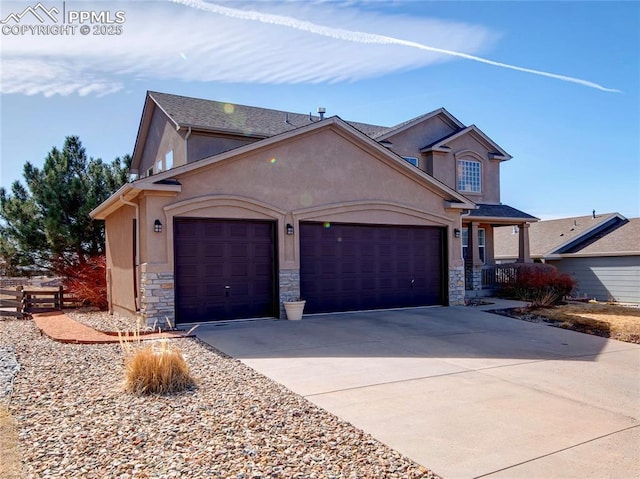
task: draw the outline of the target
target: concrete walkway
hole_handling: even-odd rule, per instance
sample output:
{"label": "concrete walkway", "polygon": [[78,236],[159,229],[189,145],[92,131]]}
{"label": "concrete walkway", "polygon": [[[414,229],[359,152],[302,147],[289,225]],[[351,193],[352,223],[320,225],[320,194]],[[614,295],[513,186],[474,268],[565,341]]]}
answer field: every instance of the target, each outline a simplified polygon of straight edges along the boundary
{"label": "concrete walkway", "polygon": [[354,425],[445,478],[640,478],[640,346],[494,315],[482,310],[512,305],[501,302],[491,306],[434,308],[307,316],[301,321],[264,320],[201,324],[196,331],[198,337]]}

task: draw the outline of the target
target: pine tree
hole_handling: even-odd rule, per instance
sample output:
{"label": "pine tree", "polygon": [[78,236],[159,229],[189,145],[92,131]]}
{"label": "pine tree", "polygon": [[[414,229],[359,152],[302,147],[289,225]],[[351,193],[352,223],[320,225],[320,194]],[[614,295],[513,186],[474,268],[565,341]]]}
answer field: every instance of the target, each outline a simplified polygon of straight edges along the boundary
{"label": "pine tree", "polygon": [[129,155],[116,159],[109,165],[98,159],[88,158],[85,149],[77,136],[68,136],[61,151],[55,147],[49,152],[41,169],[27,162],[23,171],[26,187],[17,181],[13,183],[10,194],[0,187],[0,256],[8,273],[14,273],[22,266],[59,273],[75,265],[83,265],[89,258],[104,254],[104,227],[102,222],[93,222],[88,213],[106,199],[127,181],[127,173],[131,159]]}

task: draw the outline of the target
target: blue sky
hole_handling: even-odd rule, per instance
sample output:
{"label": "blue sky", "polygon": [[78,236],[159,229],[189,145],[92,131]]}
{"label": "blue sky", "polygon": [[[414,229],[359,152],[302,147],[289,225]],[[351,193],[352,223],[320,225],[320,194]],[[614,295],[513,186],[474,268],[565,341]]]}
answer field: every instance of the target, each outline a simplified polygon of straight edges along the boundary
{"label": "blue sky", "polygon": [[[98,24],[75,23],[76,31],[67,35],[19,33],[16,28],[3,30],[0,47],[1,63],[0,101],[1,185],[7,187],[22,176],[22,167],[26,160],[40,166],[51,147],[62,145],[67,135],[79,135],[89,155],[109,161],[133,150],[146,90],[308,113],[325,106],[328,116],[337,115],[344,119],[390,126],[443,106],[466,125],[475,124],[514,157],[501,168],[502,202],[544,219],[618,211],[628,217],[640,217],[640,2],[530,2],[316,1],[256,2],[187,0],[146,2],[41,1],[47,11],[109,12]],[[17,21],[8,17],[38,2],[1,2],[0,17],[8,25],[42,24],[29,13]],[[117,35],[81,35],[82,25],[110,28]],[[124,23],[105,23],[116,20],[117,11]]]}

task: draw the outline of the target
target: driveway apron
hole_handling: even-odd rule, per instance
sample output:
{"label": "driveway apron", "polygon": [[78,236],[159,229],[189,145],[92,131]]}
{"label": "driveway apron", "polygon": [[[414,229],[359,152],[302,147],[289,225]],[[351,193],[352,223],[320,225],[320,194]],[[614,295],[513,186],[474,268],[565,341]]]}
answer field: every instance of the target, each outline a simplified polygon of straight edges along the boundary
{"label": "driveway apron", "polygon": [[350,423],[445,478],[640,478],[640,346],[499,316],[485,311],[506,304],[478,307],[437,307],[307,316],[301,321],[267,320],[199,324],[197,337]]}

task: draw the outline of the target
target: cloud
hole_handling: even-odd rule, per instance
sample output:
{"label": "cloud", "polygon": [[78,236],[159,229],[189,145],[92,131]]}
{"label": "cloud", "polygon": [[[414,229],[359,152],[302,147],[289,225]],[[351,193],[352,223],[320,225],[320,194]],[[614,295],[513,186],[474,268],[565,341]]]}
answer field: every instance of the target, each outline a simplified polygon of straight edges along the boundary
{"label": "cloud", "polygon": [[[463,58],[579,83],[596,88],[604,88],[586,81],[494,62],[474,55],[488,50],[498,39],[496,33],[477,25],[368,11],[331,3],[289,2],[233,3],[233,8],[194,0],[180,0],[172,3],[164,2],[81,2],[82,10],[111,11],[124,10],[127,16],[121,34],[105,35],[34,35],[3,35],[0,92],[7,93],[54,95],[87,94],[104,95],[121,90],[136,81],[148,79],[211,82],[280,83],[324,83],[360,80]],[[8,15],[15,4],[8,3],[2,6],[2,19]]]}
{"label": "cloud", "polygon": [[[273,15],[278,18],[309,18],[342,29],[371,27],[391,35],[407,32],[418,41],[429,40],[439,46],[477,52],[489,47],[497,39],[495,34],[479,26],[394,15],[383,15],[330,4],[297,2],[247,4],[248,10],[232,8],[238,15],[219,15],[206,13],[183,5],[161,2],[127,3],[82,3],[84,10],[126,10],[126,19],[120,35],[95,36],[71,35],[3,35],[1,93],[60,95],[91,93],[101,95],[120,90],[138,79],[263,83],[316,83],[353,81],[426,66],[452,59],[436,52],[423,52],[398,45],[365,44],[344,39],[321,36],[280,24],[255,21],[256,15]],[[245,17],[243,12],[254,12],[252,18]],[[6,16],[7,8],[4,4],[2,18]]]}

